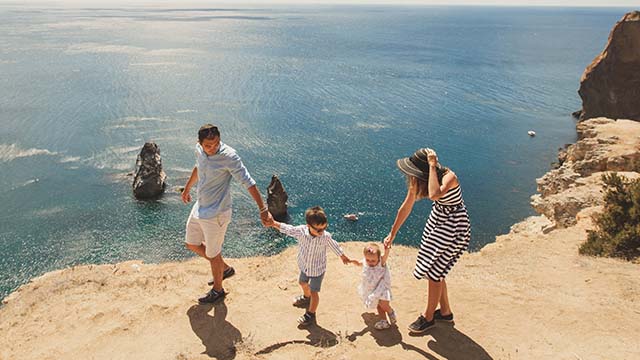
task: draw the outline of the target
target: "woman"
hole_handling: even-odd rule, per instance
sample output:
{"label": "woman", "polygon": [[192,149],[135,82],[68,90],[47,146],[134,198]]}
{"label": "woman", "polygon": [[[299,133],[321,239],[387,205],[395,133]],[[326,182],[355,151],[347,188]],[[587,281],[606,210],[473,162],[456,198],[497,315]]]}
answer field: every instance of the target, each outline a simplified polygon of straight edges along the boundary
{"label": "woman", "polygon": [[[428,197],[434,201],[432,209],[424,229],[413,275],[418,279],[428,278],[428,299],[426,309],[409,327],[410,332],[421,333],[434,326],[436,320],[453,322],[453,316],[448,299],[445,277],[463,252],[467,249],[470,238],[470,222],[462,197],[461,189],[456,174],[449,169],[440,165],[435,150],[424,148],[415,152],[411,157],[397,160],[397,164],[400,170],[407,175],[407,195],[398,212],[390,232],[384,240],[385,247],[390,247],[398,231],[411,212],[415,201]],[[439,303],[440,308],[435,310]]]}

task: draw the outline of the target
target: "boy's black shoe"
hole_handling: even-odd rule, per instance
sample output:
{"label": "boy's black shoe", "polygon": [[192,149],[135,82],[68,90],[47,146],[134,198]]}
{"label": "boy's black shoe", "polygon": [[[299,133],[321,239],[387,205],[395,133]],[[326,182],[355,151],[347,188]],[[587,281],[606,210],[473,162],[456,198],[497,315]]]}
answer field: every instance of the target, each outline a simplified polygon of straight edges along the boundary
{"label": "boy's black shoe", "polygon": [[[223,280],[228,278],[234,275],[235,274],[235,270],[232,266],[229,267],[223,271]],[[212,279],[208,281],[208,285],[213,287],[214,283],[214,279]]]}
{"label": "boy's black shoe", "polygon": [[205,296],[198,299],[199,303],[205,304],[206,303],[214,303],[224,298],[226,294],[223,289],[219,292],[213,289],[211,289]]}
{"label": "boy's black shoe", "polygon": [[435,319],[428,321],[425,319],[423,315],[421,315],[417,318],[418,319],[411,324],[410,324],[408,328],[410,332],[417,333],[422,333],[424,332],[435,325]]}
{"label": "boy's black shoe", "polygon": [[315,322],[316,316],[315,318],[315,313],[311,313],[307,311],[304,315],[303,315],[297,320],[300,326],[307,326]]}
{"label": "boy's black shoe", "polygon": [[434,320],[439,321],[453,322],[453,314],[445,315],[447,316],[442,315],[440,309],[439,309],[435,311],[434,316]]}

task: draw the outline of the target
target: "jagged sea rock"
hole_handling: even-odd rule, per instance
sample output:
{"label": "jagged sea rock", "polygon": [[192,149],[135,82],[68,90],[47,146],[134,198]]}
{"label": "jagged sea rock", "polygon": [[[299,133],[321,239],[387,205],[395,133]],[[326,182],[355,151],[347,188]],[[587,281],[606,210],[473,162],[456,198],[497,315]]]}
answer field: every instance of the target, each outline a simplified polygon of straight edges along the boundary
{"label": "jagged sea rock", "polygon": [[136,163],[135,177],[133,181],[133,192],[135,197],[141,199],[155,198],[164,192],[166,176],[162,168],[162,164],[159,147],[154,143],[150,142],[144,144],[138,157]]}
{"label": "jagged sea rock", "polygon": [[599,54],[585,70],[581,78],[579,93],[583,104],[580,119],[584,120],[597,117],[606,117],[614,119],[629,119],[640,121],[640,11],[634,11],[624,15],[620,21],[616,23],[611,32],[605,49]]}
{"label": "jagged sea rock", "polygon": [[273,175],[270,183],[267,189],[267,203],[269,212],[271,213],[275,220],[282,222],[286,222],[288,219],[288,214],[287,205],[288,195],[277,175]]}

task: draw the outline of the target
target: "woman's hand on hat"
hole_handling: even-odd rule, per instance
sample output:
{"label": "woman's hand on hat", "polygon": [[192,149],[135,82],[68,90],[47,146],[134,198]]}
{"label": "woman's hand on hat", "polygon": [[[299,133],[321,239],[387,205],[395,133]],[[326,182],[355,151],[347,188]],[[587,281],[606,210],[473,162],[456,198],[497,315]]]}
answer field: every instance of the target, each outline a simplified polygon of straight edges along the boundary
{"label": "woman's hand on hat", "polygon": [[427,148],[427,160],[430,166],[437,166],[438,164],[438,160],[436,152],[433,149]]}

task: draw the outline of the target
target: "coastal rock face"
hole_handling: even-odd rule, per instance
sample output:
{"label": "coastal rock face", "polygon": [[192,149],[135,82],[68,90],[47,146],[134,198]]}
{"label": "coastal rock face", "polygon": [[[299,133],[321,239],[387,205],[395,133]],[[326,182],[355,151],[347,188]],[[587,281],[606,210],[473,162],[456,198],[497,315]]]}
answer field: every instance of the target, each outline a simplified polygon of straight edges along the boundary
{"label": "coastal rock face", "polygon": [[145,143],[136,161],[136,172],[133,184],[133,192],[135,197],[141,199],[146,199],[155,197],[160,195],[164,192],[165,186],[166,175],[163,171],[159,147],[154,143]]}
{"label": "coastal rock face", "polygon": [[268,193],[267,201],[268,209],[276,221],[285,222],[288,220],[288,214],[287,205],[288,195],[279,179],[276,175],[273,175],[270,183],[267,189],[267,195]]}
{"label": "coastal rock face", "polygon": [[578,141],[561,150],[559,156],[561,165],[545,174],[542,178],[537,179],[537,185],[539,194],[532,196],[531,201],[533,207],[538,213],[543,214],[554,222],[556,227],[562,228],[571,226],[576,223],[576,215],[583,209],[603,204],[602,182],[601,178],[604,171],[616,171],[629,178],[636,178],[640,169],[640,123],[628,120],[620,120],[616,121],[604,118],[595,118],[577,124]]}
{"label": "coastal rock face", "polygon": [[583,120],[598,117],[606,117],[616,119],[630,119],[640,121],[640,11],[635,11],[626,14],[614,27],[610,34],[607,45],[602,53],[598,55],[586,69],[581,78],[579,93],[583,102],[583,108],[579,118]]}

